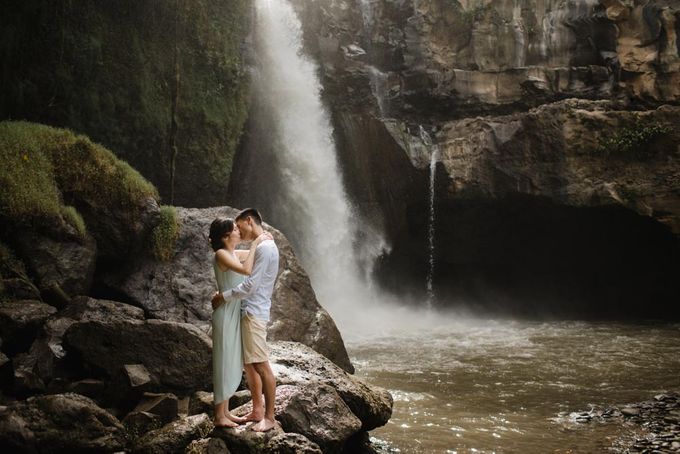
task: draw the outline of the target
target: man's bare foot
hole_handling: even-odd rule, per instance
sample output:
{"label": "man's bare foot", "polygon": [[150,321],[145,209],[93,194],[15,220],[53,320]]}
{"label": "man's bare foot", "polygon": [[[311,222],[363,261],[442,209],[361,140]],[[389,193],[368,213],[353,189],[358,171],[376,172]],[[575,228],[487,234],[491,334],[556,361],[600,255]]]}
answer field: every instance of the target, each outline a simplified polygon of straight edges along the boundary
{"label": "man's bare foot", "polygon": [[255,424],[251,427],[252,430],[258,432],[266,432],[274,428],[275,424],[274,420],[266,418],[264,418],[259,422]]}
{"label": "man's bare foot", "polygon": [[229,420],[228,418],[216,418],[213,422],[215,427],[218,428],[233,428],[238,427],[238,424]]}
{"label": "man's bare foot", "polygon": [[243,417],[244,422],[252,422],[250,421],[257,422],[262,421],[264,417],[264,411],[258,412],[254,410]]}

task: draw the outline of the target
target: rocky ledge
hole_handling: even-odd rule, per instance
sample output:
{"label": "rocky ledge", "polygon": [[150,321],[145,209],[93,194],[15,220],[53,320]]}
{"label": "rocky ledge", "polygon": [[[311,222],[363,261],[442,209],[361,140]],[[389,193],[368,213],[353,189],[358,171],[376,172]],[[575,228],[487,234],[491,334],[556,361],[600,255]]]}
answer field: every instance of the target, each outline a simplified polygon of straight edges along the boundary
{"label": "rocky ledge", "polygon": [[680,452],[680,393],[670,393],[656,395],[653,400],[617,406],[596,407],[586,412],[584,411],[560,415],[576,422],[585,424],[595,422],[615,422],[631,428],[630,434],[615,440],[611,449],[616,452],[637,453],[659,453]]}
{"label": "rocky ledge", "polygon": [[[122,303],[78,297],[60,311],[48,306],[37,308],[35,302],[25,304],[25,316],[15,316],[17,327],[8,322],[0,326],[0,336],[16,332],[29,320],[39,326],[36,337],[22,337],[22,345],[31,345],[27,352],[10,351],[1,360],[2,390],[0,412],[0,449],[4,452],[136,452],[140,453],[223,452],[277,452],[343,452],[348,444],[367,439],[365,432],[385,424],[391,415],[392,399],[387,391],[369,385],[347,373],[328,359],[308,347],[296,342],[271,342],[272,366],[277,377],[276,412],[278,427],[266,434],[255,433],[245,426],[234,429],[215,429],[211,421],[212,397],[210,391],[211,339],[193,324],[160,320],[144,320],[144,310]],[[244,385],[230,403],[237,413],[247,412],[250,398]],[[4,303],[0,309],[2,313],[17,313],[20,302]]]}

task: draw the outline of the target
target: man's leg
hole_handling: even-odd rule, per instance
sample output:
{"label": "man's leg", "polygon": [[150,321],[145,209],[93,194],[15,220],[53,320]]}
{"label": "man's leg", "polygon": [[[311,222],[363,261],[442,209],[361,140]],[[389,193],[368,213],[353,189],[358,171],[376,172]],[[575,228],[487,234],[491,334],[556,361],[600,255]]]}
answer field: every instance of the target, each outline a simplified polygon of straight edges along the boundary
{"label": "man's leg", "polygon": [[260,422],[253,426],[253,430],[263,432],[272,429],[275,425],[274,416],[275,418],[275,398],[276,380],[268,361],[253,364],[255,370],[261,381],[264,391],[265,409],[264,418]]}
{"label": "man's leg", "polygon": [[262,381],[253,364],[245,364],[244,367],[246,378],[251,395],[253,407],[252,411],[244,417],[246,421],[260,421],[264,418],[262,391]]}

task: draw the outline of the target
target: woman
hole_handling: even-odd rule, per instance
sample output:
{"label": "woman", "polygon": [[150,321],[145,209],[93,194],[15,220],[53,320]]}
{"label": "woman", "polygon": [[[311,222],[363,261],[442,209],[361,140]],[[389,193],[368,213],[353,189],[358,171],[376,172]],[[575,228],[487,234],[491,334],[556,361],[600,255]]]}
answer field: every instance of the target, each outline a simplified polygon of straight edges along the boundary
{"label": "woman", "polygon": [[[215,415],[214,426],[219,427],[235,427],[244,420],[231,414],[228,407],[228,400],[240,384],[242,373],[242,355],[240,322],[241,314],[240,301],[230,301],[221,305],[213,311],[212,322],[213,346],[213,380]],[[238,251],[234,249],[240,241],[240,233],[233,220],[226,218],[217,218],[211,223],[209,237],[214,253],[214,270],[219,291],[223,292],[238,285],[252,270],[257,245],[264,240],[273,238],[267,231],[252,242],[248,251]]]}

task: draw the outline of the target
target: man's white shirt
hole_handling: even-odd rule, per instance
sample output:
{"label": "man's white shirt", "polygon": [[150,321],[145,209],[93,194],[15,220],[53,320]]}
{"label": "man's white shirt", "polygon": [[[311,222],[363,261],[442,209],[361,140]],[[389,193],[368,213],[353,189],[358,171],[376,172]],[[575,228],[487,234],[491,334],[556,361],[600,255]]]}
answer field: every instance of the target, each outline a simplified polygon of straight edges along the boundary
{"label": "man's white shirt", "polygon": [[278,272],[279,262],[279,253],[278,248],[273,240],[264,240],[256,248],[253,268],[251,274],[239,285],[229,290],[225,291],[222,295],[225,301],[232,299],[241,299],[241,309],[243,314],[248,313],[258,319],[268,321],[270,316],[271,301],[271,297]]}

